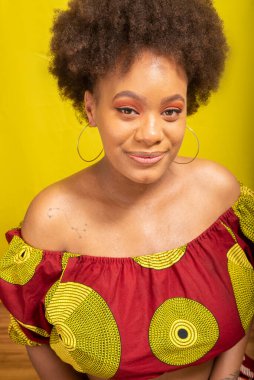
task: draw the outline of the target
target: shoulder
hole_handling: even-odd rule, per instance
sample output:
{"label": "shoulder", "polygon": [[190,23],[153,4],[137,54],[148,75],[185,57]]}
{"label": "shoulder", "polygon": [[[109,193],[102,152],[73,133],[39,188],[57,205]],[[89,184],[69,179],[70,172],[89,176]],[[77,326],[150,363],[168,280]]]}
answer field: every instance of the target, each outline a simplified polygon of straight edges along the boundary
{"label": "shoulder", "polygon": [[23,239],[29,244],[40,249],[60,251],[65,250],[67,236],[66,235],[66,225],[70,224],[69,219],[71,214],[77,210],[79,200],[86,192],[84,189],[82,196],[79,192],[80,187],[81,175],[78,173],[51,185],[43,190],[34,198],[29,206],[22,224],[21,231]]}
{"label": "shoulder", "polygon": [[64,187],[61,183],[56,183],[43,190],[34,198],[29,206],[22,224],[21,230],[23,239],[29,244],[33,246],[41,249],[58,250],[62,250],[62,244],[56,236],[57,231],[61,232],[62,219],[61,215],[58,211],[62,209],[66,201],[66,197]]}
{"label": "shoulder", "polygon": [[225,211],[229,208],[236,202],[239,197],[240,193],[240,184],[236,177],[225,167],[213,161],[202,159],[198,159],[195,163],[193,174],[193,177],[196,182],[201,193],[203,194],[219,208],[221,212]]}

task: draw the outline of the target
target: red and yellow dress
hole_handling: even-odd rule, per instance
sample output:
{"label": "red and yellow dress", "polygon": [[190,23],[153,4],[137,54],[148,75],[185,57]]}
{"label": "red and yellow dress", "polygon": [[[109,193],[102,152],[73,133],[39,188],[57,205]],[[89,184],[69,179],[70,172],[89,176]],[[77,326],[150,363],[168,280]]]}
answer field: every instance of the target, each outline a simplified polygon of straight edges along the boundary
{"label": "red and yellow dress", "polygon": [[214,358],[234,345],[244,336],[249,327],[254,314],[254,192],[241,185],[241,194],[233,206],[224,213],[204,232],[186,245],[163,252],[128,258],[96,257],[71,253],[42,250],[28,245],[22,238],[19,228],[8,232],[9,249],[0,260],[0,298],[11,314],[9,334],[15,342],[27,345],[49,344],[62,360],[70,364],[78,371],[103,378],[145,380],[185,367],[197,365]]}

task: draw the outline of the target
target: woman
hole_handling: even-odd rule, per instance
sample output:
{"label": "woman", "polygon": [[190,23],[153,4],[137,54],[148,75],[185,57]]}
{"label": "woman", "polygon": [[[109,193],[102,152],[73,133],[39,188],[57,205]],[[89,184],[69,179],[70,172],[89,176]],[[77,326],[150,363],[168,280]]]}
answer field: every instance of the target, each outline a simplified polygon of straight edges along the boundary
{"label": "woman", "polygon": [[26,345],[32,362],[41,379],[83,379],[86,373],[89,379],[183,379],[208,380],[237,379],[253,316],[253,256],[253,192],[242,185],[224,168],[212,162],[177,156],[186,131],[187,115],[193,114],[217,87],[223,70],[227,47],[220,20],[210,0],[105,1],[71,0],[67,10],[58,13],[53,28],[51,73],[56,76],[62,94],[73,101],[74,106],[87,120],[90,127],[98,127],[103,144],[104,156],[99,162],[43,190],[31,203],[21,227],[8,233],[10,248],[1,262],[0,273],[1,298],[11,313],[10,335],[13,340]]}

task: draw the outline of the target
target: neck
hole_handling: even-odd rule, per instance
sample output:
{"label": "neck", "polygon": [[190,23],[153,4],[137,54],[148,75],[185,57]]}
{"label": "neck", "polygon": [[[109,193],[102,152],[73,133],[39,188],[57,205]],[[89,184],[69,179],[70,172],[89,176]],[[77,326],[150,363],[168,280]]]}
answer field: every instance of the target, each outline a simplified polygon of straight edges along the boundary
{"label": "neck", "polygon": [[112,202],[119,205],[126,206],[144,202],[151,201],[151,199],[158,199],[158,196],[163,196],[165,190],[168,193],[170,187],[175,183],[176,175],[172,169],[170,169],[156,182],[149,184],[137,183],[121,175],[108,161],[105,157],[94,167],[96,172],[100,189],[103,189],[103,196]]}

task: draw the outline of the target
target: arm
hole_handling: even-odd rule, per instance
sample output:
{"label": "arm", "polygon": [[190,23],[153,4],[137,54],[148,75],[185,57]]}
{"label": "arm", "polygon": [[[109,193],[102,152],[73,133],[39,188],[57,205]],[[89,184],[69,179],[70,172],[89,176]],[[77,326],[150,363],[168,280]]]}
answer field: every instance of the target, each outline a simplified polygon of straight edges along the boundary
{"label": "arm", "polygon": [[[65,207],[65,198],[64,193],[59,190],[60,185],[56,184],[42,191],[33,201],[29,207],[22,225],[22,236],[27,243],[32,245],[41,249],[47,249],[59,251],[64,251],[65,245],[63,241],[65,234],[63,231],[63,225],[66,220],[62,217],[62,213],[57,214],[52,217],[49,216],[49,210],[53,207],[57,209]],[[50,347],[49,345],[45,344],[33,347],[27,346],[27,352],[32,364],[39,376],[40,380],[54,380],[58,379],[65,380],[85,380],[89,378],[84,374],[75,371],[72,366],[62,361]]]}
{"label": "arm", "polygon": [[210,375],[209,380],[237,380],[238,378],[239,372],[248,338],[248,333],[246,336],[240,340],[237,344],[227,351],[221,354],[215,361]]}
{"label": "arm", "polygon": [[26,346],[28,354],[34,368],[39,376],[40,380],[53,380],[57,379],[66,380],[85,380],[89,378],[84,374],[82,374],[76,371],[69,365],[61,361],[61,360],[55,353],[48,345],[40,345],[42,346],[30,347]]}
{"label": "arm", "polygon": [[250,357],[254,359],[254,324],[253,322],[252,327],[250,331],[249,337],[246,349],[246,354]]}

